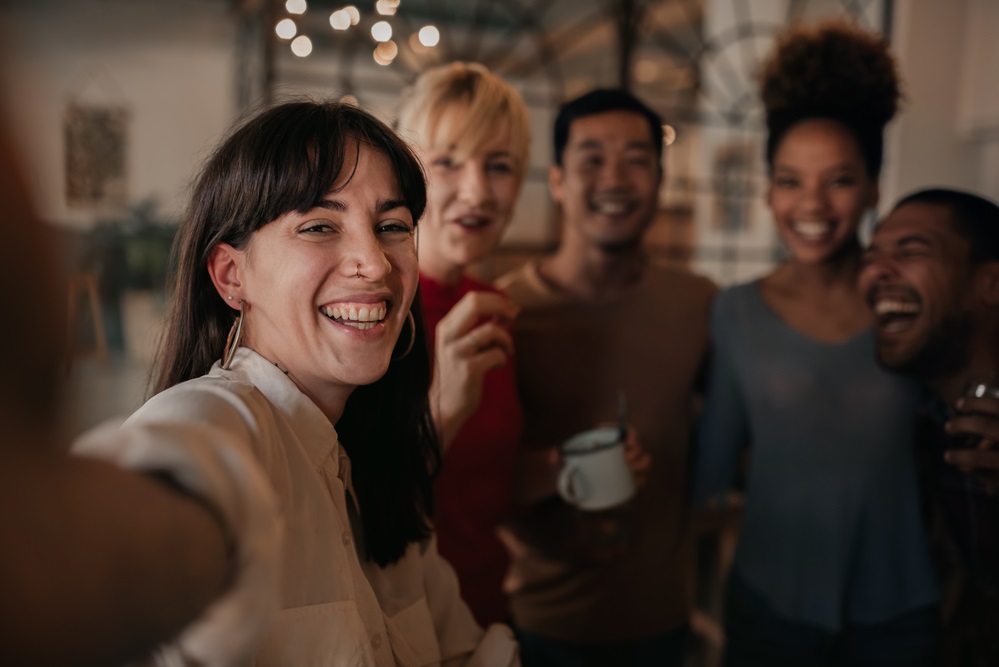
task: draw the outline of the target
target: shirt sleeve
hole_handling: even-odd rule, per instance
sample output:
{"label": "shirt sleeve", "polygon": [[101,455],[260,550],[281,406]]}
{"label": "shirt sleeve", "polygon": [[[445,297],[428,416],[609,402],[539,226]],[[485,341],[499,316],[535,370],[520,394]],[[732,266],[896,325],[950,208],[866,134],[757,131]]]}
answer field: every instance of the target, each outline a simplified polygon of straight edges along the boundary
{"label": "shirt sleeve", "polygon": [[518,646],[509,627],[501,624],[493,624],[483,632],[460,596],[458,579],[452,568],[439,554],[434,536],[423,554],[425,583],[427,600],[437,635],[441,654],[442,667],[518,667],[520,663]]}
{"label": "shirt sleeve", "polygon": [[175,641],[158,649],[153,661],[159,665],[196,664],[214,667],[248,664],[279,602],[281,528],[274,493],[250,446],[255,429],[245,407],[225,392],[201,391],[181,387],[154,398],[123,424],[107,423],[83,435],[73,446],[74,454],[102,459],[138,472],[167,476],[186,492],[210,505],[219,515],[234,547],[231,586],[179,635]]}
{"label": "shirt sleeve", "polygon": [[713,499],[719,500],[730,490],[741,450],[747,445],[749,436],[744,399],[737,371],[735,341],[740,332],[734,309],[730,305],[735,294],[731,291],[720,294],[716,299],[712,308],[711,322],[712,342],[711,358],[708,365],[704,404],[695,432],[695,444],[692,458],[693,472],[692,476],[693,504],[698,507]]}

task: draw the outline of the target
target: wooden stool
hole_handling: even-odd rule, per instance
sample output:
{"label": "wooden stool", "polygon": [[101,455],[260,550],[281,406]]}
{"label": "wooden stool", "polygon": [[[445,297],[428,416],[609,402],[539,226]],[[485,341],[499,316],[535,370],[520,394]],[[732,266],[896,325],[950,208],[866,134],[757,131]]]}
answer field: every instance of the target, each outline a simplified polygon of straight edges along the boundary
{"label": "wooden stool", "polygon": [[81,350],[76,346],[75,342],[78,307],[81,296],[85,297],[89,308],[94,340],[94,346],[90,349],[83,349],[82,355],[95,355],[101,363],[106,364],[108,360],[107,343],[97,284],[96,274],[92,271],[80,271],[71,274],[69,281],[69,307],[67,353],[67,371],[75,357],[81,356]]}

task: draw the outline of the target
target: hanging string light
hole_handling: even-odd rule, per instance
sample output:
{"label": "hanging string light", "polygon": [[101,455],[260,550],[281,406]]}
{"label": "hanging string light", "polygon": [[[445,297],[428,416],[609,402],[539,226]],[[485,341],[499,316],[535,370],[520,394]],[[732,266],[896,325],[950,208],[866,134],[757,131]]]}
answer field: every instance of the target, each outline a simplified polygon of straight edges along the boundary
{"label": "hanging string light", "polygon": [[289,40],[297,34],[297,27],[294,21],[289,17],[278,22],[275,29],[276,34],[282,39]]}

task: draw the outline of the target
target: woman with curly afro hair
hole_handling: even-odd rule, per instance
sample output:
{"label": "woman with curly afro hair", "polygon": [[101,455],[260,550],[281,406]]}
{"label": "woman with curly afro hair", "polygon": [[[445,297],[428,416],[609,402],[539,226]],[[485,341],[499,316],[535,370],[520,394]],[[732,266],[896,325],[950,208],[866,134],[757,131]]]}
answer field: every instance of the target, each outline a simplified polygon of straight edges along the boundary
{"label": "woman with curly afro hair", "polygon": [[787,259],[763,278],[727,289],[719,295],[712,309],[713,353],[706,400],[698,436],[694,485],[695,503],[706,504],[729,491],[743,448],[750,444],[741,534],[728,582],[725,610],[726,665],[934,665],[938,632],[938,588],[919,502],[913,418],[919,396],[916,386],[881,370],[876,363],[871,315],[855,281],[862,262],[861,221],[878,202],[884,128],[897,111],[901,95],[895,64],[883,39],[838,22],[813,27],[795,27],[779,38],[761,73],[761,94],[767,121],[768,204],[787,252]]}

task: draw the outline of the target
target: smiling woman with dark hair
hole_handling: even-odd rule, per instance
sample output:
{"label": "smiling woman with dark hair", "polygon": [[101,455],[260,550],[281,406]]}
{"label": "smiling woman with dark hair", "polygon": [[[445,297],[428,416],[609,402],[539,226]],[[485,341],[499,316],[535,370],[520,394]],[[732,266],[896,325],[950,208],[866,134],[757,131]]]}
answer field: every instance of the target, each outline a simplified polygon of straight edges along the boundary
{"label": "smiling woman with dark hair", "polygon": [[[432,479],[440,460],[428,405],[430,369],[419,304],[415,229],[426,202],[423,172],[416,158],[388,127],[360,109],[335,103],[291,102],[274,107],[245,121],[215,150],[195,184],[191,205],[177,238],[173,305],[159,362],[156,394],[118,429],[94,431],[77,444],[77,451],[144,471],[209,508],[229,537],[231,586],[159,656],[207,664],[231,664],[252,656],[256,665],[352,664],[379,665],[471,664],[508,665],[516,662],[516,646],[502,625],[483,633],[459,597],[455,574],[437,553],[429,520],[433,512]],[[270,547],[249,509],[254,499],[274,497],[283,519],[282,566],[275,576],[254,555]],[[280,612],[267,624],[268,591],[276,584]]]}
{"label": "smiling woman with dark hair", "polygon": [[871,316],[856,283],[862,254],[858,231],[866,212],[877,206],[885,126],[897,112],[901,91],[894,61],[884,39],[843,23],[829,23],[814,27],[796,26],[779,38],[762,71],[761,94],[767,117],[768,204],[789,257],[774,270],[756,281],[728,288],[719,295],[712,309],[713,355],[698,440],[694,482],[696,504],[728,492],[744,447],[749,446],[745,508],[738,545],[728,583],[726,665],[733,666],[895,664],[934,665],[938,624],[938,588],[920,508],[914,451],[917,386],[882,371],[876,364]]}

